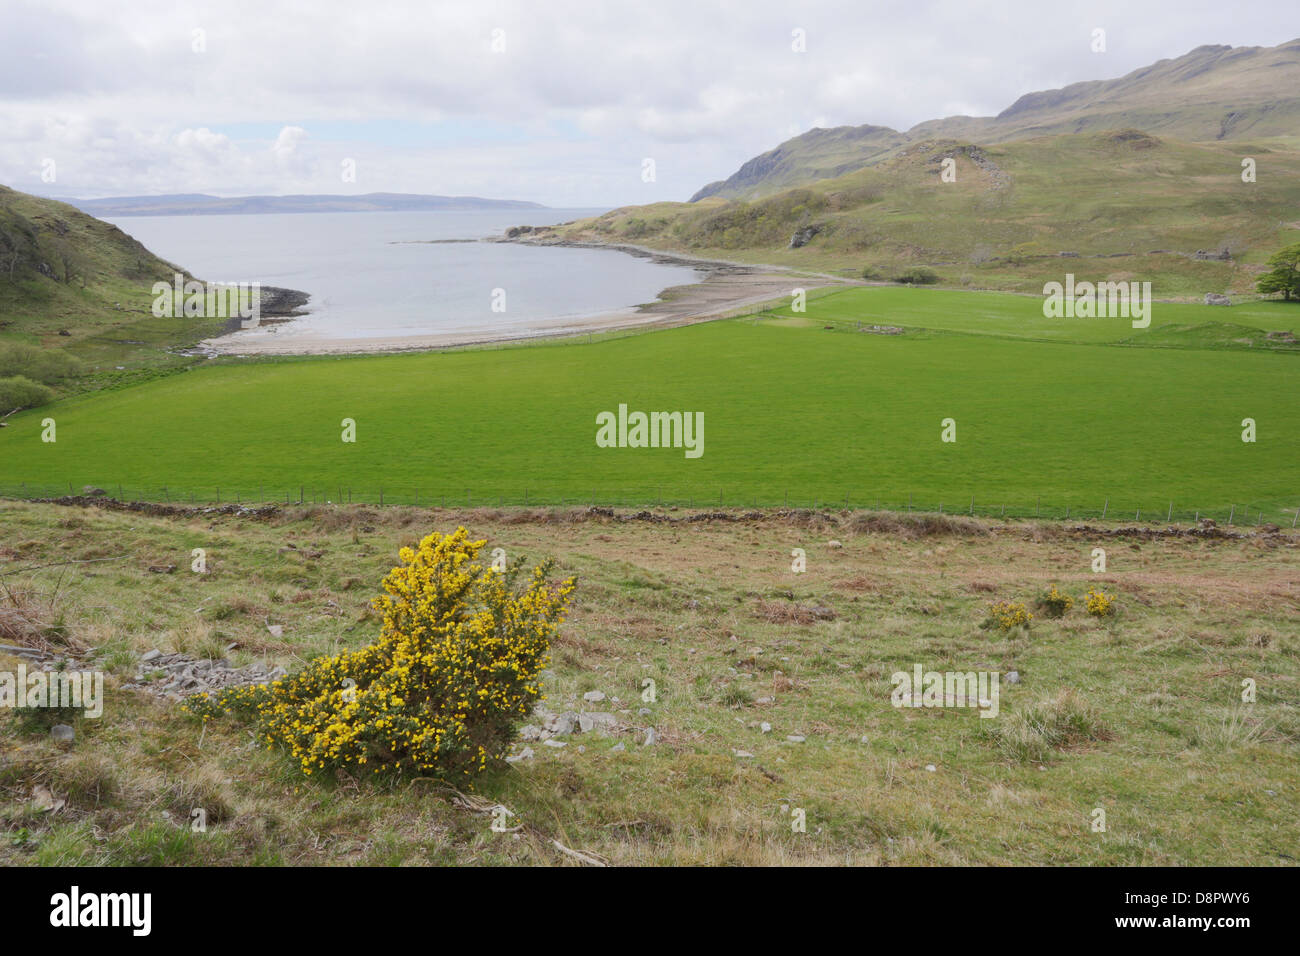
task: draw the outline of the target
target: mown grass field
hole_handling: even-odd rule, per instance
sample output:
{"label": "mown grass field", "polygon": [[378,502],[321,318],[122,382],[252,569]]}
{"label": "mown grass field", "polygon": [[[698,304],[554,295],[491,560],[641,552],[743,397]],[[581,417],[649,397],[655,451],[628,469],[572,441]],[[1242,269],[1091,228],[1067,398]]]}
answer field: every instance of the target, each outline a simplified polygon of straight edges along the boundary
{"label": "mown grass field", "polygon": [[[64,749],[26,712],[0,711],[0,861],[9,864],[574,864],[551,841],[615,864],[1082,864],[1295,865],[1300,838],[1299,581],[1294,532],[1229,538],[1118,536],[1061,525],[879,515],[773,514],[728,520],[663,512],[658,524],[563,509],[443,511],[410,508],[292,507],[263,520],[214,515],[163,517],[48,504],[0,502],[0,572],[27,620],[59,625],[46,639],[75,651],[97,646],[107,675],[104,717],[75,720],[76,741]],[[615,713],[623,727],[615,736],[580,735],[480,777],[472,796],[510,808],[519,835],[491,832],[492,816],[460,807],[438,779],[378,783],[345,775],[305,778],[287,755],[255,746],[241,724],[196,722],[162,699],[120,686],[135,675],[135,656],[150,649],[300,667],[308,657],[374,641],[379,625],[368,604],[401,545],[462,524],[514,558],[557,557],[556,576],[579,575],[575,608],[555,644],[546,689],[551,710],[580,709],[584,691],[601,690],[612,699],[585,707]],[[1020,684],[1003,683],[996,719],[958,708],[898,709],[890,704],[893,671],[924,669],[1019,671]],[[1035,601],[1052,584],[1076,598],[1096,586],[1115,598],[1115,616],[1093,619],[1078,604],[1058,620],[1038,614],[1027,630],[980,630],[990,600]],[[187,571],[193,547],[208,549],[208,574]],[[1092,548],[1108,549],[1106,573],[1091,572]],[[806,549],[807,572],[791,572],[791,549]],[[52,812],[33,796],[38,787],[65,803]],[[1043,734],[1073,714],[1066,736],[1052,742]],[[194,808],[207,811],[206,833],[189,828]],[[642,703],[643,678],[657,682],[656,701]],[[1258,700],[1242,703],[1242,681],[1255,680]],[[793,810],[806,812],[806,833],[792,831]],[[1105,832],[1092,830],[1096,809],[1105,810]]]}
{"label": "mown grass field", "polygon": [[[81,396],[14,416],[0,435],[0,483],[9,494],[52,495],[93,485],[130,499],[339,500],[450,504],[531,503],[801,505],[824,503],[967,512],[1056,515],[1179,515],[1289,524],[1300,501],[1300,438],[1295,415],[1300,391],[1296,347],[1265,338],[1266,331],[1297,329],[1300,309],[1278,302],[1222,308],[1156,303],[1150,329],[1134,330],[1127,319],[1044,319],[1038,297],[881,287],[845,290],[811,300],[805,315],[780,308],[754,316],[632,336],[499,349],[330,359],[223,362],[132,387]],[[704,412],[705,452],[693,461],[680,449],[597,448],[596,415],[622,403],[632,409]],[[905,335],[867,334],[857,324],[900,325]],[[40,441],[45,418],[56,420],[57,442]],[[341,441],[344,418],[356,420],[356,443]],[[941,423],[956,421],[957,442],[941,442]],[[1246,417],[1256,420],[1257,442],[1240,440]]]}

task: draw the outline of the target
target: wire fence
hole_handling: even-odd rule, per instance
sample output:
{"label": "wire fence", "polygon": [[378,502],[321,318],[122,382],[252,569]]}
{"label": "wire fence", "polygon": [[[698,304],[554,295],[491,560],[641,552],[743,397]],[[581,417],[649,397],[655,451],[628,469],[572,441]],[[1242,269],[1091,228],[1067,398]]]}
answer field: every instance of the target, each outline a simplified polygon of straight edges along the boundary
{"label": "wire fence", "polygon": [[1189,507],[1171,500],[1102,497],[1101,501],[1047,501],[1040,497],[994,496],[984,500],[973,494],[923,498],[911,494],[874,495],[858,492],[813,494],[797,491],[750,494],[738,489],[675,489],[666,487],[548,491],[531,488],[428,490],[376,485],[320,484],[233,486],[179,489],[169,485],[78,485],[72,481],[58,484],[20,482],[0,485],[0,497],[33,500],[78,496],[108,497],[121,501],[197,506],[234,504],[252,507],[270,505],[351,505],[409,506],[441,509],[575,507],[688,509],[831,510],[953,515],[989,518],[1163,523],[1194,523],[1207,518],[1226,525],[1298,527],[1300,507],[1248,500],[1207,507]]}

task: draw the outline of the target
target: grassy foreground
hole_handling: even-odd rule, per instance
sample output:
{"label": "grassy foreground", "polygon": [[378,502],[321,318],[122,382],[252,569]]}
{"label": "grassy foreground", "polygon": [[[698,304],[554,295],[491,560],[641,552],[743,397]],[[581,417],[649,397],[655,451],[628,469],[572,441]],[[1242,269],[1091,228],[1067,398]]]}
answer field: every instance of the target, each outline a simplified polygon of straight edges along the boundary
{"label": "grassy foreground", "polygon": [[[1300,836],[1295,810],[1300,784],[1300,642],[1294,624],[1300,604],[1294,533],[1212,538],[1027,524],[864,514],[704,515],[667,511],[655,522],[561,510],[440,512],[410,508],[290,508],[261,520],[213,514],[170,517],[7,501],[0,505],[0,574],[10,597],[71,647],[98,646],[109,673],[104,717],[75,720],[76,742],[63,750],[21,713],[0,712],[0,862],[42,864],[425,864],[575,863],[552,842],[614,864],[1295,864]],[[560,750],[532,743],[534,758],[491,770],[465,802],[430,779],[386,785],[344,777],[305,780],[285,756],[256,748],[238,726],[199,725],[159,698],[119,687],[149,648],[297,667],[311,655],[369,643],[379,628],[366,606],[401,544],[461,524],[513,557],[557,556],[557,573],[580,575],[577,605],[556,646],[547,692],[552,710],[579,709],[588,689],[622,699],[586,706],[616,713],[626,728],[615,737],[575,736]],[[985,720],[969,709],[895,709],[890,674],[919,664],[932,670],[1018,670],[1022,682],[1002,685],[999,717]],[[990,600],[1032,601],[1053,584],[1077,598],[1094,585],[1117,598],[1114,617],[1093,619],[1081,607],[1008,634],[978,628]],[[499,802],[516,814],[517,833],[493,833],[486,808]],[[209,574],[187,572],[193,547],[208,549]],[[44,811],[32,793],[40,786],[65,805]],[[646,676],[656,680],[657,701],[644,705],[638,693]],[[1090,571],[1095,546],[1108,550],[1107,573]],[[807,550],[807,573],[791,572],[791,549]],[[194,807],[207,810],[207,832],[187,828]],[[1257,703],[1241,703],[1243,679],[1257,682]],[[793,810],[805,811],[806,833],[792,832]],[[1106,811],[1106,832],[1092,831],[1096,808]]]}
{"label": "grassy foreground", "polygon": [[[13,416],[0,435],[0,483],[10,495],[53,495],[95,484],[120,497],[154,500],[349,500],[451,505],[556,503],[810,506],[819,503],[1020,515],[1112,515],[1202,515],[1290,525],[1300,501],[1300,435],[1293,426],[1298,384],[1295,346],[1266,335],[1300,327],[1300,309],[1274,302],[1224,308],[1156,303],[1150,329],[1135,330],[1127,319],[1044,319],[1040,298],[884,287],[853,289],[812,299],[803,315],[784,307],[754,316],[626,337],[490,350],[212,365],[133,387],[85,395]],[[704,413],[704,455],[688,460],[681,448],[601,448],[596,445],[596,415],[624,403],[632,410]],[[897,325],[904,335],[866,334],[858,326]],[[956,421],[956,443],[941,442],[943,420]],[[1257,442],[1241,441],[1245,418],[1257,422]],[[356,443],[342,441],[342,420],[356,421]],[[46,418],[57,422],[57,442],[41,441]]]}

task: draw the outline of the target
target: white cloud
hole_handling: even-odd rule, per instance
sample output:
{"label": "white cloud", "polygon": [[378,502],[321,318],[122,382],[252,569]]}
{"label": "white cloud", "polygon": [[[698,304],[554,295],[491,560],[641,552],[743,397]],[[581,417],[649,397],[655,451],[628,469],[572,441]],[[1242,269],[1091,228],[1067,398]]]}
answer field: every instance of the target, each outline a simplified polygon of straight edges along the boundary
{"label": "white cloud", "polygon": [[[219,5],[150,0],[87,4],[82,0],[7,0],[0,54],[0,183],[64,195],[176,192],[398,191],[509,196],[562,205],[596,205],[686,198],[703,183],[728,175],[745,159],[810,126],[872,123],[900,128],[955,112],[996,113],[1027,91],[1117,75],[1205,43],[1266,44],[1284,43],[1289,1],[1265,0],[1244,19],[1225,6],[1190,9],[1180,0],[1156,0],[1144,5],[1108,0],[1047,5],[1034,0],[1012,0],[996,8],[951,0],[896,1],[658,0],[652,4],[575,0],[361,4],[346,0],[237,0]],[[58,159],[58,187],[38,181],[43,157]],[[1109,53],[1096,55],[1087,48],[1094,26],[1106,28]],[[338,163],[349,156],[359,161],[356,184],[341,183]],[[655,157],[657,183],[641,182],[640,162]],[[807,53],[791,51],[791,30],[806,30]],[[492,52],[491,38],[502,29],[505,51]],[[194,30],[203,30],[202,52],[195,52]]]}

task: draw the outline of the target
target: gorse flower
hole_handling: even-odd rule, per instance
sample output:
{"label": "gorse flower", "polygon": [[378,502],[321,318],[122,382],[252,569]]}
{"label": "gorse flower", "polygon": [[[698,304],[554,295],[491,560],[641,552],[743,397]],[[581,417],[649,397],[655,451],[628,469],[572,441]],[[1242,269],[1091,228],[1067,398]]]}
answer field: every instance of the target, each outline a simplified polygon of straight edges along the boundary
{"label": "gorse flower", "polygon": [[473,774],[504,753],[515,727],[541,698],[541,672],[548,664],[549,648],[577,583],[571,577],[553,588],[547,581],[551,560],[533,569],[525,586],[517,587],[523,561],[500,573],[479,565],[475,559],[486,541],[472,541],[463,527],[448,535],[430,534],[416,548],[402,547],[399,564],[382,580],[383,593],[372,602],[383,618],[379,641],[354,652],[316,659],[297,675],[269,684],[191,698],[186,709],[203,718],[240,714],[257,718],[267,747],[283,746],[298,760],[305,775],[330,767],[370,768],[372,772],[407,771]]}
{"label": "gorse flower", "polygon": [[1023,603],[1015,602],[999,601],[989,605],[989,616],[984,625],[986,627],[996,626],[1005,631],[1009,631],[1016,627],[1028,627],[1033,617]]}
{"label": "gorse flower", "polygon": [[1090,588],[1085,597],[1085,606],[1088,614],[1098,617],[1105,617],[1111,615],[1114,610],[1113,605],[1114,599],[1103,592],[1094,588]]}

